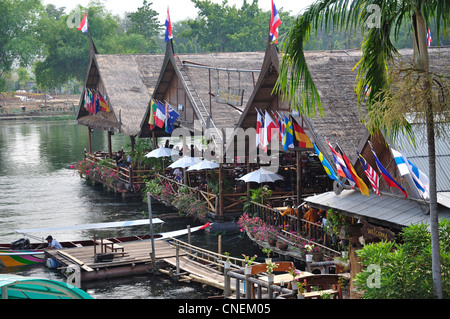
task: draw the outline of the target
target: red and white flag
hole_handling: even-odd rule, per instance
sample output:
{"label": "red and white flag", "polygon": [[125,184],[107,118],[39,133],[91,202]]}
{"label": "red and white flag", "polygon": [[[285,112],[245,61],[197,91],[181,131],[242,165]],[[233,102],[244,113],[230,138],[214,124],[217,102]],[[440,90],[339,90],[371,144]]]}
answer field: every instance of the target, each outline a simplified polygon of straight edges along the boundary
{"label": "red and white flag", "polygon": [[275,5],[272,0],[272,10],[270,24],[270,30],[269,30],[271,41],[272,42],[276,44],[278,41],[278,28],[281,24],[280,16],[279,15]]}
{"label": "red and white flag", "polygon": [[81,32],[86,33],[88,30],[88,24],[87,13],[85,13],[83,19],[82,19],[78,28],[78,30],[83,31]]}

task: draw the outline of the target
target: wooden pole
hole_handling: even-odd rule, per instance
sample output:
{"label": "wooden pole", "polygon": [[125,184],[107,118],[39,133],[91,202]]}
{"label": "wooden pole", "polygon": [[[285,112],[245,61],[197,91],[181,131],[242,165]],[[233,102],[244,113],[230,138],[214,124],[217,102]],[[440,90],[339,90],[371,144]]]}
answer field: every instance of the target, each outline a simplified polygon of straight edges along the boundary
{"label": "wooden pole", "polygon": [[109,158],[112,158],[112,143],[111,138],[113,134],[111,131],[108,131],[108,150]]}
{"label": "wooden pole", "polygon": [[148,208],[149,214],[150,230],[151,242],[152,250],[150,254],[151,256],[151,261],[154,268],[156,268],[155,253],[154,237],[153,232],[152,213],[151,199],[149,191],[148,193],[147,191]]}
{"label": "wooden pole", "polygon": [[219,166],[219,213],[220,217],[223,217],[224,211],[223,213],[224,202],[223,183],[223,173],[222,166],[223,168],[223,163],[220,163]]}
{"label": "wooden pole", "polygon": [[[298,207],[301,204],[302,196],[302,185],[301,180],[302,176],[301,172],[302,168],[301,163],[300,151],[297,151],[296,154],[297,177],[297,183],[296,181],[297,192],[297,197],[296,199]],[[300,214],[298,210],[297,215],[297,232],[300,232],[301,227]]]}
{"label": "wooden pole", "polygon": [[91,129],[92,128],[88,127],[88,138],[89,150],[89,154],[92,154],[92,144]]}

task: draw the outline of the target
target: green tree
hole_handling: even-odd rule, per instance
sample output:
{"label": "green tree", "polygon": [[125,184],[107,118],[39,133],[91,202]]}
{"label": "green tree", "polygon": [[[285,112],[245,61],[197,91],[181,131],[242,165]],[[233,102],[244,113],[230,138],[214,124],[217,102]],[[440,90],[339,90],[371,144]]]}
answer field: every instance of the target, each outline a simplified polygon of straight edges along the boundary
{"label": "green tree", "polygon": [[[396,244],[392,242],[383,242],[366,245],[356,253],[360,257],[363,270],[355,276],[355,284],[363,294],[362,299],[421,299],[434,297],[433,280],[431,271],[432,267],[431,246],[431,235],[425,224],[407,226],[402,232],[403,244]],[[450,295],[450,220],[442,218],[439,224],[441,253],[442,259],[443,285],[444,289],[443,294],[447,299]]]}
{"label": "green tree", "polygon": [[162,28],[158,21],[158,13],[154,10],[151,7],[153,3],[146,0],[143,1],[143,6],[138,8],[136,12],[129,13],[128,16],[131,25],[127,31],[127,33],[134,34],[139,34],[143,36],[148,42],[156,40],[156,36]]}
{"label": "green tree", "polygon": [[37,23],[43,10],[40,0],[2,0],[0,3],[0,91],[2,91],[6,83],[6,75],[11,69],[14,62],[18,62],[20,66],[24,67],[30,64],[40,51],[40,44],[37,40],[36,34],[37,32]]}
{"label": "green tree", "polygon": [[[66,24],[71,15],[60,16],[58,20],[49,14],[41,18],[38,23],[40,31],[38,38],[44,46],[42,54],[43,58],[35,63],[34,70],[37,84],[42,88],[53,88],[65,84],[67,81],[72,80],[80,82],[84,81],[89,60],[89,46],[88,35],[81,32],[76,28],[71,28]],[[87,12],[90,30],[92,37],[99,52],[106,53],[121,53],[120,50],[123,46],[118,45],[118,24],[119,18],[111,14],[101,3],[91,2],[89,8],[84,8],[80,7],[81,12]]]}
{"label": "green tree", "polygon": [[[388,63],[393,63],[398,53],[391,39],[392,30],[396,39],[403,25],[407,23],[407,29],[413,34],[414,56],[413,68],[410,72],[415,72],[417,84],[421,89],[415,98],[421,101],[417,114],[422,116],[426,122],[428,147],[430,191],[430,223],[432,243],[434,292],[437,298],[442,298],[442,281],[440,267],[438,218],[437,209],[435,150],[435,106],[441,109],[444,96],[437,100],[432,98],[433,79],[429,69],[428,49],[426,42],[426,27],[431,20],[435,21],[438,42],[441,26],[446,30],[450,12],[450,3],[445,0],[370,0],[324,0],[315,2],[296,20],[283,45],[283,56],[280,67],[280,73],[275,90],[295,108],[300,108],[300,112],[309,116],[315,115],[316,107],[322,115],[323,113],[320,97],[310,73],[304,55],[304,43],[308,38],[312,30],[316,30],[322,27],[333,30],[361,30],[365,36],[361,47],[362,57],[358,63],[357,84],[356,91],[359,103],[365,102],[369,115],[373,109],[379,108],[380,112],[371,113],[377,116],[367,118],[370,123],[371,132],[382,129],[395,139],[398,132],[406,131],[414,142],[414,135],[403,111],[388,122],[384,116],[386,109],[383,102],[390,93],[388,89],[389,82]],[[366,89],[371,88],[366,99]],[[414,109],[414,105],[409,105],[409,110]],[[446,85],[439,82],[438,86]],[[425,112],[422,105],[426,106]]]}

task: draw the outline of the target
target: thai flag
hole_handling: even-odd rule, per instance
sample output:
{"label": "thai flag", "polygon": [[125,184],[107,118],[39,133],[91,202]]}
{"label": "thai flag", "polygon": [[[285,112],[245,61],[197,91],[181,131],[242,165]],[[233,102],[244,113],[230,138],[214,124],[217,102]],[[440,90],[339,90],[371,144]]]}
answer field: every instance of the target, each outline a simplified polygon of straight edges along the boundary
{"label": "thai flag", "polygon": [[83,33],[87,33],[88,29],[88,24],[87,13],[85,13],[83,19],[82,19],[78,28],[78,30],[82,31]]}
{"label": "thai flag", "polygon": [[256,109],[257,115],[256,133],[256,147],[258,147],[260,143],[260,137],[262,134],[262,118],[260,112],[257,110]]}
{"label": "thai flag", "polygon": [[167,8],[167,16],[165,22],[166,31],[165,32],[165,42],[166,42],[173,38],[172,31],[170,16],[169,12],[169,8]]}
{"label": "thai flag", "polygon": [[431,35],[430,29],[428,27],[426,42],[427,40],[427,47],[430,47],[431,45],[432,40]]}
{"label": "thai flag", "polygon": [[271,41],[272,42],[276,44],[278,41],[278,28],[281,24],[281,21],[277,10],[275,5],[272,0],[272,10],[270,24],[270,30],[269,30]]}

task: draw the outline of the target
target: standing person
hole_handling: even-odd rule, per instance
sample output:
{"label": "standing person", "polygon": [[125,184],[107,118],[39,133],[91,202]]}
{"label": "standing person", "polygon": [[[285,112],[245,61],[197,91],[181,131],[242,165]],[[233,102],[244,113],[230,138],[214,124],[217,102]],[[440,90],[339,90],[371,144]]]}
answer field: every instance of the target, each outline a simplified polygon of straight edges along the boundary
{"label": "standing person", "polygon": [[61,244],[55,239],[50,235],[46,238],[46,239],[48,243],[48,248],[51,249],[61,249],[63,248]]}

